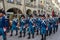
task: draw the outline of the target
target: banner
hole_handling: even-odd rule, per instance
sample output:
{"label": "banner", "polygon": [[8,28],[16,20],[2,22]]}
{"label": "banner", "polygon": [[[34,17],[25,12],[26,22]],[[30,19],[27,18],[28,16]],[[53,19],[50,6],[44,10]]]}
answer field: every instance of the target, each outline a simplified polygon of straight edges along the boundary
{"label": "banner", "polygon": [[55,13],[54,14],[54,10],[52,10],[52,17],[54,17]]}

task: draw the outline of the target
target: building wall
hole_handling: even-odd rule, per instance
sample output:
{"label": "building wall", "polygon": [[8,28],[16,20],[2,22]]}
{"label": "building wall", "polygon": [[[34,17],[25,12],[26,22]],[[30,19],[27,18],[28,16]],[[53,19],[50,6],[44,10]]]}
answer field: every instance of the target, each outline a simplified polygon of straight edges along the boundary
{"label": "building wall", "polygon": [[0,9],[3,8],[3,4],[1,0],[0,3]]}
{"label": "building wall", "polygon": [[[15,0],[14,3],[10,3],[6,2],[9,0],[4,0],[5,7],[5,11],[9,10],[11,8],[16,8],[21,10],[23,12],[21,13],[26,13],[26,10],[30,9],[32,12],[31,12],[32,14],[35,9],[37,12],[37,8],[34,8],[25,6],[24,1],[24,0],[21,1],[22,5],[17,5]],[[25,10],[25,11],[24,12],[24,10]]]}
{"label": "building wall", "polygon": [[[14,0],[14,3],[10,3],[6,2],[9,0],[4,0],[5,10],[6,11],[12,8],[16,8],[22,11],[22,13],[26,14],[26,12],[29,8],[30,9],[32,14],[34,10],[35,11],[36,10],[38,14],[38,10],[41,10],[41,8],[39,9],[40,8],[36,8],[39,6],[38,3],[38,1],[40,5],[40,1],[41,0],[37,1],[39,0],[36,0],[36,7],[33,7],[29,6],[31,7],[27,6],[26,7],[25,1],[27,0],[21,0],[21,4],[23,5],[20,5],[16,4],[16,0]],[[44,9],[46,12],[46,8]],[[46,5],[47,4],[43,5],[46,6]],[[1,2],[0,1],[0,3],[1,3]],[[32,2],[31,1],[31,3],[32,3]],[[51,4],[52,4],[52,3],[51,2]],[[50,4],[49,3],[49,5],[50,5]],[[48,8],[48,5],[47,7]],[[51,7],[52,7],[52,6],[51,5]],[[49,13],[49,12],[48,11],[48,13]],[[50,13],[51,15],[51,12]],[[48,9],[47,9],[47,10],[48,10]]]}

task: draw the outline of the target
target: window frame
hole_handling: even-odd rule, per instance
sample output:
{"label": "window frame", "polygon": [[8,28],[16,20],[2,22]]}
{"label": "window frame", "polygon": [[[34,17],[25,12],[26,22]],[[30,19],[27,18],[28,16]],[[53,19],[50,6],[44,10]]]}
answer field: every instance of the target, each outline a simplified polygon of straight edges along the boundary
{"label": "window frame", "polygon": [[16,4],[21,5],[22,5],[21,1],[23,0],[17,0],[19,1],[16,0]]}
{"label": "window frame", "polygon": [[14,0],[13,1],[13,2],[10,0],[6,1],[9,3],[14,3]]}

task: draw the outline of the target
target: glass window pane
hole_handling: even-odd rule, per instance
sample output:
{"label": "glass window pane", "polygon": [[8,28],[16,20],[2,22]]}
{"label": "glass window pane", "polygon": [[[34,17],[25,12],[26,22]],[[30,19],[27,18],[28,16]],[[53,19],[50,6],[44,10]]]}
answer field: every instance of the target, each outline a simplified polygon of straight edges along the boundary
{"label": "glass window pane", "polygon": [[20,2],[22,0],[17,0],[15,1]]}
{"label": "glass window pane", "polygon": [[17,4],[21,4],[21,0],[16,0]]}
{"label": "glass window pane", "polygon": [[8,2],[12,2],[11,3],[15,1],[13,0],[8,0]]}

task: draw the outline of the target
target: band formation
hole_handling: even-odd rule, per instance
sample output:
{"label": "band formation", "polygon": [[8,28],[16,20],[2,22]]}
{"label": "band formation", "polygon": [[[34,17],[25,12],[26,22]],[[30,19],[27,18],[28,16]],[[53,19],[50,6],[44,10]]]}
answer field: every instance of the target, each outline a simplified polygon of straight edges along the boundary
{"label": "band formation", "polygon": [[[13,36],[13,32],[15,29],[16,33],[15,36],[17,36],[18,34],[19,33],[18,39],[19,38],[24,37],[27,35],[29,36],[27,37],[28,39],[36,37],[34,36],[37,35],[37,36],[40,35],[41,35],[41,40],[46,40],[46,37],[49,36],[54,33],[54,35],[56,31],[57,33],[58,29],[58,17],[54,17],[50,18],[48,15],[47,19],[44,14],[42,15],[35,15],[33,16],[32,14],[26,17],[27,16],[21,15],[21,17],[18,21],[18,19],[15,14],[13,17],[13,19],[11,23],[10,22],[8,18],[6,16],[4,11],[0,10],[0,36],[4,37],[3,38],[3,40],[7,40],[7,34],[5,34],[10,32],[10,36]],[[19,24],[19,28],[18,26]],[[31,35],[32,35],[32,36],[31,37]],[[19,31],[19,32],[18,32],[18,31]]]}

